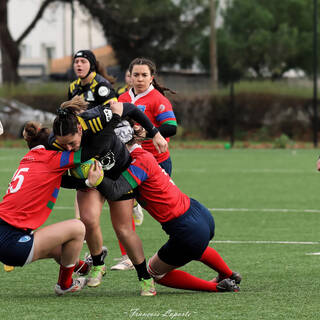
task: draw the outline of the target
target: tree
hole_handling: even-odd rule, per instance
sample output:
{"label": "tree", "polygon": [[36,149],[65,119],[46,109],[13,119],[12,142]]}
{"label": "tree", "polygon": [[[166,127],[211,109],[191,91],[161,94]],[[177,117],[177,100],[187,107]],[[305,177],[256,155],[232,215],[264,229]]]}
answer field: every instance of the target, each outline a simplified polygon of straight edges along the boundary
{"label": "tree", "polygon": [[18,70],[17,72],[19,61],[20,55],[20,51],[19,46],[26,37],[32,30],[36,25],[41,18],[46,8],[52,3],[57,0],[47,0],[43,1],[37,13],[34,18],[30,24],[19,37],[15,41],[12,37],[10,32],[8,28],[8,7],[7,7],[9,0],[0,0],[0,40],[2,63],[2,78],[4,83],[16,83],[19,81]]}
{"label": "tree", "polygon": [[[140,56],[148,57],[156,61],[158,67],[171,66],[177,64],[183,67],[187,67],[192,65],[203,35],[203,30],[209,26],[208,8],[210,0],[138,0],[134,1],[128,0],[101,0],[97,1],[87,0],[76,0],[74,4],[79,4],[89,12],[93,18],[100,22],[106,38],[113,48],[120,64],[124,70],[133,58]],[[19,46],[41,18],[46,8],[53,2],[60,2],[71,3],[73,0],[43,0],[37,14],[31,23],[17,40],[13,40],[7,25],[7,5],[10,0],[0,0],[0,39],[3,67],[3,82],[17,82],[19,78],[17,71],[20,55]]]}
{"label": "tree", "polygon": [[[245,73],[249,70],[253,71],[257,77],[270,76],[274,79],[280,77],[288,70],[294,68],[299,68],[307,72],[312,71],[312,36],[312,0],[232,0],[223,13],[223,24],[218,31],[218,64],[220,76],[226,78],[223,69],[230,71],[226,72],[236,78],[240,75]],[[202,50],[201,60],[204,66],[208,66],[208,56],[206,56],[206,48]],[[220,66],[221,62],[225,65]],[[205,48],[205,42],[202,47]]]}
{"label": "tree", "polygon": [[207,27],[209,22],[208,18],[201,20],[208,5],[202,6],[209,0],[138,0],[134,1],[128,0],[123,0],[120,2],[116,0],[102,1],[80,0],[79,2],[88,9],[92,16],[98,19],[103,28],[106,38],[115,51],[120,65],[125,69],[133,58],[140,56],[144,56],[156,60],[157,66],[160,67],[164,65],[169,66],[176,64],[185,67],[192,65],[203,28]]}

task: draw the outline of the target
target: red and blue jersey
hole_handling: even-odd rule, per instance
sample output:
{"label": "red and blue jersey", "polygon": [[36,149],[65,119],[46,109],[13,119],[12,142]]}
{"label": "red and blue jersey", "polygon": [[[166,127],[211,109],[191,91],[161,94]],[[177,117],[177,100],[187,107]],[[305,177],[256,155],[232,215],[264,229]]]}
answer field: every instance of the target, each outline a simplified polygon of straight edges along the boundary
{"label": "red and blue jersey", "polygon": [[133,159],[128,169],[122,173],[124,177],[133,188],[138,188],[138,192],[137,199],[142,206],[158,221],[162,223],[169,221],[182,215],[190,208],[190,198],[179,190],[170,177],[158,164],[152,154],[142,148],[138,145],[134,145],[133,150],[131,150],[131,158]]}
{"label": "red and blue jersey", "polygon": [[0,218],[15,227],[22,229],[36,229],[46,221],[52,210],[57,199],[61,183],[62,176],[68,168],[72,168],[77,164],[81,163],[81,150],[74,152],[65,151],[61,152],[47,150],[41,145],[30,150],[22,159],[10,183],[5,196],[0,204]]}
{"label": "red and blue jersey", "polygon": [[[169,100],[156,89],[151,84],[148,89],[144,92],[135,96],[132,88],[128,91],[121,95],[118,99],[118,101],[123,102],[128,102],[133,104],[137,106],[140,110],[144,112],[156,128],[158,128],[163,124],[168,124],[177,126],[177,122],[173,110],[172,106]],[[170,155],[169,151],[159,154],[153,144],[152,140],[147,140],[142,143],[142,147],[146,150],[152,153],[156,159],[158,163],[160,163],[168,159]],[[169,138],[165,139],[169,142]]]}

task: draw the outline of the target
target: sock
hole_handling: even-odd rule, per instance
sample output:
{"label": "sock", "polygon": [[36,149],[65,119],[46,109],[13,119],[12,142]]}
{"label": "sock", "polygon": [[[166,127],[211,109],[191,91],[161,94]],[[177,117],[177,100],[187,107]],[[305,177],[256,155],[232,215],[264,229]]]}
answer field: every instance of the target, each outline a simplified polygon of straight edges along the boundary
{"label": "sock", "polygon": [[146,280],[151,278],[151,277],[147,270],[146,264],[146,260],[145,260],[140,264],[136,265],[134,264],[135,269],[136,269],[139,280],[145,279]]}
{"label": "sock", "polygon": [[80,260],[79,261],[76,265],[74,271],[76,272],[80,269],[81,269],[80,272],[81,274],[85,274],[87,271],[89,267],[89,265],[84,262],[86,261]]}
{"label": "sock", "polygon": [[217,287],[217,283],[215,283],[198,278],[186,272],[179,270],[172,270],[159,280],[154,280],[158,283],[164,286],[180,289],[190,290],[203,291],[218,292]]}
{"label": "sock", "polygon": [[118,240],[121,253],[122,256],[127,254],[127,253],[125,249],[120,241],[121,240]]}
{"label": "sock", "polygon": [[135,224],[133,216],[132,218],[132,223],[133,231],[135,231],[136,227],[135,229]]}
{"label": "sock", "polygon": [[102,252],[98,255],[94,256],[92,255],[93,266],[95,266],[104,265],[104,261],[102,260],[102,256],[103,252]]}
{"label": "sock", "polygon": [[200,259],[200,261],[216,271],[223,277],[228,277],[232,275],[232,270],[230,269],[222,258],[216,250],[210,247],[207,247]]}
{"label": "sock", "polygon": [[72,276],[74,269],[75,269],[75,265],[67,267],[65,267],[62,265],[60,265],[58,283],[63,290],[67,289],[71,286],[73,281]]}

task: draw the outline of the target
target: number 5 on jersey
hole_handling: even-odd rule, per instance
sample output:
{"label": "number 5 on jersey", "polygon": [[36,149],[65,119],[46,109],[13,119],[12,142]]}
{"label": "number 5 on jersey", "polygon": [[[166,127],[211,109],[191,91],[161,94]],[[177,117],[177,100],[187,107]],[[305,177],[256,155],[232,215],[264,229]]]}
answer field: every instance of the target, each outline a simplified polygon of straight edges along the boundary
{"label": "number 5 on jersey", "polygon": [[[18,191],[21,187],[24,180],[24,175],[22,174],[29,171],[29,168],[22,168],[18,170],[17,170],[14,175],[10,183],[9,187],[7,191],[7,193],[14,193]],[[17,182],[17,183],[14,188],[12,185],[16,180]]]}

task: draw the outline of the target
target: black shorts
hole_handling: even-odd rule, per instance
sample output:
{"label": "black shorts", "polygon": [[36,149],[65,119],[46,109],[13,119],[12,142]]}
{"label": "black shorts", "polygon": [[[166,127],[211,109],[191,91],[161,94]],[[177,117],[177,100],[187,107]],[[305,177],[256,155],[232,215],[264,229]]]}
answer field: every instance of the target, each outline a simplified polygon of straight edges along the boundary
{"label": "black shorts", "polygon": [[207,247],[214,234],[215,225],[214,220],[209,210],[197,201],[193,199],[191,199],[190,207],[182,216],[162,224],[163,230],[169,235],[169,239],[166,244],[163,245],[158,252],[159,258],[166,263],[173,266],[180,267],[193,260],[199,260]]}
{"label": "black shorts", "polygon": [[31,262],[33,257],[34,237],[31,231],[27,231],[16,228],[8,224],[0,219],[0,261],[6,265],[15,266],[22,266]]}

